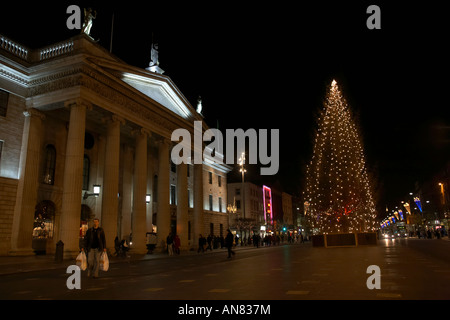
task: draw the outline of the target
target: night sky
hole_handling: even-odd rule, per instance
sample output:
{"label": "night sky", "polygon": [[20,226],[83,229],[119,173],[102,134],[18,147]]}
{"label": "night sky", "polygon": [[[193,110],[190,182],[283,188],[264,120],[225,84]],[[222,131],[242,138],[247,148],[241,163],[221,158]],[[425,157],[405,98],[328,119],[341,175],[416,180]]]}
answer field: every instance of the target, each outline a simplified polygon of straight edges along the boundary
{"label": "night sky", "polygon": [[[218,121],[220,130],[244,128],[280,129],[280,170],[276,176],[259,176],[259,169],[251,167],[245,179],[259,183],[275,183],[294,194],[300,194],[303,181],[303,171],[311,156],[316,116],[323,103],[327,87],[335,78],[360,124],[369,170],[376,178],[375,182],[380,208],[395,205],[414,188],[414,182],[430,179],[449,160],[450,116],[447,91],[449,25],[443,9],[429,1],[419,6],[408,2],[393,4],[378,1],[372,2],[359,1],[352,4],[317,2],[307,5],[302,2],[259,2],[251,6],[236,2],[211,2],[196,6],[173,3],[166,7],[130,3],[112,4],[61,1],[57,4],[3,5],[0,33],[32,48],[38,48],[70,37],[80,32],[66,29],[67,5],[91,6],[98,11],[90,34],[105,48],[110,48],[111,18],[114,11],[113,54],[131,65],[146,68],[150,60],[152,33],[159,44],[160,66],[195,108],[198,95],[202,97],[205,120],[210,127],[216,127]],[[381,7],[381,30],[368,30],[366,9],[372,3]],[[229,176],[230,181],[241,181],[236,168]]]}

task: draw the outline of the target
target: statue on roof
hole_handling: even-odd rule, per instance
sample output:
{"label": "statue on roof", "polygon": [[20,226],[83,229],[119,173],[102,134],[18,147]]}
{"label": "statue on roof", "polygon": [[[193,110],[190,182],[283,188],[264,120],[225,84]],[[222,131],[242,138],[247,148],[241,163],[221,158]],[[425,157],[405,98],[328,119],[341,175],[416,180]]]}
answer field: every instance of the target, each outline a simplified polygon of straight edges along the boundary
{"label": "statue on roof", "polygon": [[202,110],[202,100],[200,95],[197,100],[197,105],[196,112],[200,114],[201,114]]}
{"label": "statue on roof", "polygon": [[150,67],[155,66],[159,66],[158,48],[158,44],[156,43],[152,43],[151,54],[151,60],[149,65]]}
{"label": "statue on roof", "polygon": [[91,8],[84,8],[84,20],[81,32],[86,34],[86,35],[90,36],[90,32],[93,23],[92,20],[96,18],[96,11]]}
{"label": "statue on roof", "polygon": [[[165,72],[159,66],[159,62],[158,43],[154,42],[152,38],[152,43],[150,56],[150,60],[149,67],[148,67],[145,69],[156,73],[162,74]],[[152,37],[153,39],[153,34]]]}

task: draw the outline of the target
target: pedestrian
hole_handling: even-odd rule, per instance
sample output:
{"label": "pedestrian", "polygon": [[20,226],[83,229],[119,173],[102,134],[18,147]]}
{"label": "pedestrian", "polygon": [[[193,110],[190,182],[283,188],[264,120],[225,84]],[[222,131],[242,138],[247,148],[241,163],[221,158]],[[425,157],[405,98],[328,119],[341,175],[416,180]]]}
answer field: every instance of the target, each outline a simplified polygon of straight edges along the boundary
{"label": "pedestrian", "polygon": [[208,245],[205,251],[207,251],[209,248],[212,252],[212,245],[211,247],[212,241],[212,236],[210,235],[208,235],[207,240]]}
{"label": "pedestrian", "polygon": [[169,256],[172,256],[173,254],[173,238],[172,233],[169,233],[169,234],[166,239],[167,248]]}
{"label": "pedestrian", "polygon": [[225,239],[225,246],[227,247],[228,251],[228,258],[231,258],[231,255],[235,256],[235,252],[232,250],[233,242],[233,236],[230,230],[228,228],[228,233]]}
{"label": "pedestrian", "polygon": [[180,254],[180,250],[181,242],[179,237],[178,234],[176,234],[174,240],[174,249],[175,253],[179,255]]}
{"label": "pedestrian", "polygon": [[84,246],[81,251],[87,251],[88,261],[88,278],[93,274],[93,278],[98,278],[99,275],[100,257],[102,253],[107,251],[106,248],[106,240],[104,231],[99,225],[99,219],[94,217],[93,223],[94,223],[93,227],[89,228],[86,233]]}
{"label": "pedestrian", "polygon": [[198,240],[198,251],[197,251],[199,254],[200,250],[203,254],[205,251],[206,240],[200,233]]}

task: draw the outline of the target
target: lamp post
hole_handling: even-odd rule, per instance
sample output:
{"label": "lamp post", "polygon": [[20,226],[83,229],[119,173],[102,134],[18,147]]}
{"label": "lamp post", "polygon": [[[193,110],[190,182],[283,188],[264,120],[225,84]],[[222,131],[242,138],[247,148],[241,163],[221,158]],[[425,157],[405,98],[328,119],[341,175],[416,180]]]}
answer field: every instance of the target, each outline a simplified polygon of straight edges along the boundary
{"label": "lamp post", "polygon": [[[246,169],[244,168],[245,158],[245,152],[242,152],[241,157],[239,160],[240,167],[240,171],[242,175],[242,204],[243,220],[244,222],[246,218],[245,211],[245,193],[244,176],[246,172]],[[243,240],[246,236],[246,231],[244,228],[245,232],[245,237],[244,235]]]}
{"label": "lamp post", "polygon": [[230,229],[230,218],[231,214],[235,214],[237,210],[235,203],[235,198],[232,205],[230,204],[227,205],[227,212],[229,213],[228,218],[228,229]]}
{"label": "lamp post", "polygon": [[246,169],[244,168],[245,158],[245,154],[243,151],[241,157],[239,160],[240,168],[241,166],[240,171],[242,175],[242,200],[243,216],[244,220],[246,218],[245,213],[245,199],[244,180],[244,176],[246,172]]}

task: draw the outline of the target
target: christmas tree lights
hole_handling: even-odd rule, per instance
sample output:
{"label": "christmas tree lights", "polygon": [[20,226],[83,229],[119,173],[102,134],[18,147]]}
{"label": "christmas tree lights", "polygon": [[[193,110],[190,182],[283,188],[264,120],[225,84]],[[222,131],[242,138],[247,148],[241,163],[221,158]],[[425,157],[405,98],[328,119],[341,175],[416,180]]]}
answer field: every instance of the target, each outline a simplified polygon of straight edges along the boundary
{"label": "christmas tree lights", "polygon": [[324,106],[320,113],[318,120],[318,127],[315,139],[312,158],[306,169],[306,185],[303,195],[308,204],[308,208],[305,212],[314,234],[331,233],[364,232],[375,231],[376,227],[375,220],[376,216],[375,207],[370,185],[361,138],[350,110],[335,80],[333,80],[325,99]]}

